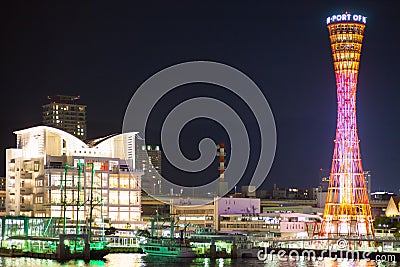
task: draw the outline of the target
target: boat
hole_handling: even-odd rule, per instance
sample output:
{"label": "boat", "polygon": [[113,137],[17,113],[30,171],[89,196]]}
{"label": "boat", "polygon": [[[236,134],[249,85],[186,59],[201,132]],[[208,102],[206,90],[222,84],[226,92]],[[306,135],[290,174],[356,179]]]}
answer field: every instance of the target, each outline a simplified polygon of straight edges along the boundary
{"label": "boat", "polygon": [[[175,237],[174,231],[175,223],[172,217],[161,218],[157,215],[156,217],[151,220],[151,231],[150,235],[146,236],[139,244],[140,248],[146,253],[151,256],[162,256],[184,258],[195,258],[196,254],[193,246],[191,246],[189,240],[185,239],[183,230],[180,231],[179,237]],[[163,235],[156,232],[165,228],[169,228],[169,236],[161,236]],[[171,225],[168,227],[164,226],[165,223],[169,223]],[[160,221],[163,225],[158,225]]]}
{"label": "boat", "polygon": [[180,238],[156,237],[148,237],[139,245],[146,254],[153,256],[163,256],[183,258],[195,258],[196,254],[193,247],[191,246],[189,242],[185,240]]}

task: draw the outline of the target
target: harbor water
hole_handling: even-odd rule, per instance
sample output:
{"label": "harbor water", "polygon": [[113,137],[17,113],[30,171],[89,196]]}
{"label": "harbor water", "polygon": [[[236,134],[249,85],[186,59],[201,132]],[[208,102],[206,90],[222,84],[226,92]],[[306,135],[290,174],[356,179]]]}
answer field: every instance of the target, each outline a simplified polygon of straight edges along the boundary
{"label": "harbor water", "polygon": [[400,263],[386,262],[379,262],[360,260],[362,261],[342,260],[343,259],[335,260],[327,258],[322,260],[282,259],[278,259],[278,257],[274,257],[270,260],[266,261],[262,261],[254,258],[248,259],[214,259],[202,258],[188,259],[164,257],[154,257],[141,254],[108,254],[104,261],[90,261],[88,264],[81,260],[75,260],[64,263],[60,263],[54,260],[39,259],[31,258],[22,258],[0,257],[0,267],[11,267],[15,266],[24,267],[66,267],[79,266],[83,267],[87,266],[94,267],[145,267],[149,266],[172,267],[182,267],[186,266],[201,267],[229,267],[233,266],[258,267],[280,266],[284,267],[289,266],[302,266],[306,267],[310,266],[349,267],[392,266],[400,266]]}

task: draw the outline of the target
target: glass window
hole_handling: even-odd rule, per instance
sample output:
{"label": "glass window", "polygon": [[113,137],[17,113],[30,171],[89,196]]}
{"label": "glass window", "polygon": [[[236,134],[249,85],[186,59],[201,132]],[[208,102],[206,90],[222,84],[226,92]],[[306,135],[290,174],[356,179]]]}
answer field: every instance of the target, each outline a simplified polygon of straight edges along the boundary
{"label": "glass window", "polygon": [[120,194],[120,205],[127,205],[131,204],[129,202],[129,191],[121,191],[119,192]]}
{"label": "glass window", "polygon": [[128,189],[129,187],[129,175],[122,175],[121,173],[120,180],[120,188],[123,188]]}
{"label": "glass window", "polygon": [[129,212],[120,212],[119,216],[121,221],[130,221],[129,218]]}
{"label": "glass window", "polygon": [[118,188],[118,175],[112,174],[110,174],[109,179],[109,188]]}
{"label": "glass window", "polygon": [[138,204],[139,200],[139,192],[133,191],[131,191],[130,194],[130,203],[128,204],[133,205],[138,205],[139,203]]}
{"label": "glass window", "polygon": [[109,219],[110,217],[111,221],[118,221],[119,219],[118,214],[120,213],[116,212],[111,212],[110,210],[109,215]]}
{"label": "glass window", "polygon": [[118,201],[119,197],[118,196],[118,191],[114,191],[110,190],[109,193],[109,204],[116,205],[118,205]]}

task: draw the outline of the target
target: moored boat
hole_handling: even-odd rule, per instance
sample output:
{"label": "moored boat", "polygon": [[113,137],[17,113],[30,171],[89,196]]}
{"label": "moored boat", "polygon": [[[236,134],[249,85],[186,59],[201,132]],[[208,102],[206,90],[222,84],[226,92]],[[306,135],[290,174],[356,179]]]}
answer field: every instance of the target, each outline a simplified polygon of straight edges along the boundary
{"label": "moored boat", "polygon": [[145,252],[149,255],[158,256],[163,256],[183,258],[192,258],[197,257],[193,247],[186,240],[178,238],[151,237],[147,237],[140,245],[140,246],[144,252]]}

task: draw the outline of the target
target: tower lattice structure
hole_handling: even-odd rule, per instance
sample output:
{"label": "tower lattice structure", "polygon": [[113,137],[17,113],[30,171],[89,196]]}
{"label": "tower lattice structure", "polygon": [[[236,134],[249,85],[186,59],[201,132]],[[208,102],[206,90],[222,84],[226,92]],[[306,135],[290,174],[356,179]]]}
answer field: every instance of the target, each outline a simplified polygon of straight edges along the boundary
{"label": "tower lattice structure", "polygon": [[327,27],[329,31],[335,71],[337,90],[337,122],[336,137],[334,141],[334,150],[327,196],[323,219],[320,230],[320,235],[328,237],[355,236],[374,236],[371,212],[361,159],[356,118],[356,91],[360,57],[365,26],[366,18],[359,15],[346,14],[334,16],[327,19]]}

